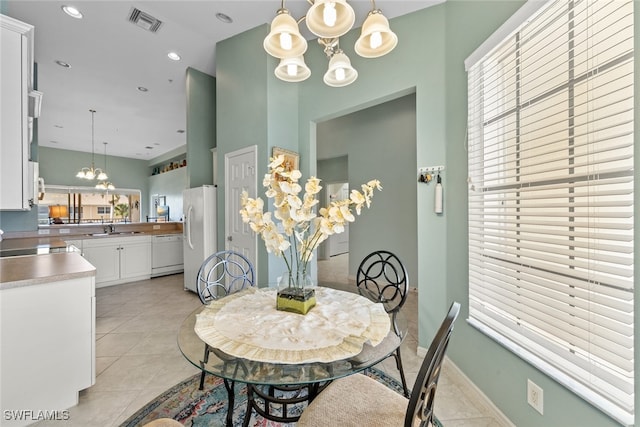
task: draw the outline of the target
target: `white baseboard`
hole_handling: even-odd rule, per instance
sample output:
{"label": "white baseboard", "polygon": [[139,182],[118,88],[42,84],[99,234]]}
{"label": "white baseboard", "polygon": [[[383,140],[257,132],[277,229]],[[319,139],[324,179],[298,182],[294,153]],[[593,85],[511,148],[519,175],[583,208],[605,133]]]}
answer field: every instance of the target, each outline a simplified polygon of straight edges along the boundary
{"label": "white baseboard", "polygon": [[[464,373],[449,357],[445,356],[445,360],[444,362],[448,370],[448,373],[460,384],[473,394],[475,398],[483,403],[489,410],[493,412],[494,418],[503,426],[512,427],[516,427],[502,412]],[[427,352],[426,348],[417,346],[417,356],[424,358]]]}

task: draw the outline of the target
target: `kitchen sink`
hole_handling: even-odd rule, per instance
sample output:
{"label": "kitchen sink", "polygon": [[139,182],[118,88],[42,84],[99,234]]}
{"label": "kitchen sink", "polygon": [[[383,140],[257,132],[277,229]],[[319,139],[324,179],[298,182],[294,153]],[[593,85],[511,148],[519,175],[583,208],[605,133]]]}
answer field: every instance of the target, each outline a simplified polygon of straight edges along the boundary
{"label": "kitchen sink", "polygon": [[105,232],[97,233],[91,233],[85,234],[86,236],[95,237],[113,236],[116,235],[132,235],[141,234],[144,232],[140,231],[122,231],[124,232],[120,232],[104,233]]}

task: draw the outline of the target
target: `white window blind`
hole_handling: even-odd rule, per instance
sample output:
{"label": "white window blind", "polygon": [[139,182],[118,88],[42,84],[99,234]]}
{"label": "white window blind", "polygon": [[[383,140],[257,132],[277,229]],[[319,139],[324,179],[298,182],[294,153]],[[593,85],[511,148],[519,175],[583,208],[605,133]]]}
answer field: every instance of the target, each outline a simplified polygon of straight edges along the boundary
{"label": "white window blind", "polygon": [[623,0],[563,0],[550,2],[468,69],[469,189],[469,300],[470,321],[528,359],[542,361],[538,366],[622,423],[633,424],[634,403],[633,250],[633,155],[634,124],[633,1]]}

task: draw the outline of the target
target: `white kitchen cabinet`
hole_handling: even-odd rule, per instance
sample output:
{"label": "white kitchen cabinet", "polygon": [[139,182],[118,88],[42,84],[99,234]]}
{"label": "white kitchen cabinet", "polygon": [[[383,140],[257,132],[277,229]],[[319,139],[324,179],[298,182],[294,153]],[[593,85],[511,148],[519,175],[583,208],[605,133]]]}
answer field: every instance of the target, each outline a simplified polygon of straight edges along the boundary
{"label": "white kitchen cabinet", "polygon": [[[2,314],[2,333],[0,337],[0,369],[2,377],[0,396],[0,406],[3,412],[2,426],[22,426],[32,422],[33,418],[7,418],[8,411],[29,410],[63,410],[78,404],[78,392],[95,384],[95,289],[93,275],[62,280],[53,279],[47,282],[24,285],[24,281],[16,287],[0,290],[0,307]],[[37,255],[37,257],[54,257],[54,255]]]}
{"label": "white kitchen cabinet", "polygon": [[29,172],[30,141],[29,94],[33,87],[33,37],[34,27],[30,25],[0,14],[0,94],[0,163],[0,210],[29,210],[34,197],[33,192],[34,178]]}
{"label": "white kitchen cabinet", "polygon": [[83,243],[83,255],[96,269],[96,287],[104,283],[116,281],[120,279],[120,245],[110,241],[112,239],[105,239],[104,241],[94,242],[88,241]]}
{"label": "white kitchen cabinet", "polygon": [[108,286],[132,281],[149,279],[151,275],[151,236],[134,236],[130,237],[108,237],[82,240],[82,254],[96,269],[96,287]]}

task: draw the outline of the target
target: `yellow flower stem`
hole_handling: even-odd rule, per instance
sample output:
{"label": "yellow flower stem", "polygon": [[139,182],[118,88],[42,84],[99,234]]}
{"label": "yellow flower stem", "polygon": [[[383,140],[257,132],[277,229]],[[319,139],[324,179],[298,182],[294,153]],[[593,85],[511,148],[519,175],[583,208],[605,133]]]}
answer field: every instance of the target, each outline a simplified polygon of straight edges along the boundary
{"label": "yellow flower stem", "polygon": [[[307,249],[310,253],[311,252],[316,249],[315,248],[321,236],[320,229],[316,229],[316,230],[310,240],[310,244]],[[307,261],[304,262],[303,272],[303,276],[306,275],[306,271],[310,258],[310,254],[307,258],[306,256]]]}

